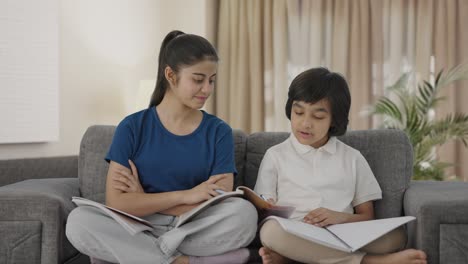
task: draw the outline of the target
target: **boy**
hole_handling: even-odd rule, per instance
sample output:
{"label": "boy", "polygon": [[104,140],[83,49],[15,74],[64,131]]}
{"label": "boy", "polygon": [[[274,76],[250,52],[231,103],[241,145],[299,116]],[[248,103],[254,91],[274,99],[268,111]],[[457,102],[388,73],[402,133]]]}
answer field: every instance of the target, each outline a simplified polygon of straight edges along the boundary
{"label": "boy", "polygon": [[[285,141],[269,149],[266,153],[261,164],[255,190],[276,203],[295,206],[296,210],[291,219],[322,227],[333,224],[362,221],[374,219],[373,200],[382,199],[381,190],[365,158],[356,150],[339,141],[336,136],[343,135],[346,131],[351,100],[348,85],[343,77],[324,68],[314,68],[299,74],[290,85],[286,107],[286,114],[291,123],[291,136]],[[400,251],[407,239],[402,228],[393,231],[365,247],[362,252],[348,253],[326,247],[300,238],[284,231],[275,220],[269,220],[260,229],[260,238],[264,246],[259,251],[264,263],[287,263],[295,261],[310,263],[426,263],[426,256],[423,251],[411,249]]]}

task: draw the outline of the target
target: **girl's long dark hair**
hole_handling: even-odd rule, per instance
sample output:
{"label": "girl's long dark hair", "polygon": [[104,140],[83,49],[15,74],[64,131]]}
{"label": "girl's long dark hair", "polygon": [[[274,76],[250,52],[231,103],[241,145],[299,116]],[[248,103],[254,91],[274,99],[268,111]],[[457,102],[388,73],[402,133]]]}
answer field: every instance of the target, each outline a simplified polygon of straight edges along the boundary
{"label": "girl's long dark hair", "polygon": [[215,48],[203,37],[191,34],[186,34],[181,31],[174,30],[168,33],[161,44],[158,61],[158,70],[156,84],[155,88],[150,101],[149,107],[157,106],[161,103],[168,88],[169,84],[165,77],[165,69],[168,65],[177,74],[182,66],[190,66],[204,60],[218,61],[219,59]]}

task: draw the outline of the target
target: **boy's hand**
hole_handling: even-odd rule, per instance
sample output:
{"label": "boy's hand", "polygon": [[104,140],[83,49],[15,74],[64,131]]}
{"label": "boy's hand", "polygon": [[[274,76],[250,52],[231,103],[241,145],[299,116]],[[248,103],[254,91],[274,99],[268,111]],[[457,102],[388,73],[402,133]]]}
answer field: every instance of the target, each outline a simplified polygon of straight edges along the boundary
{"label": "boy's hand", "polygon": [[349,214],[335,211],[327,209],[328,208],[318,208],[310,212],[303,218],[303,222],[311,224],[317,226],[322,227],[334,224],[338,224],[346,222]]}

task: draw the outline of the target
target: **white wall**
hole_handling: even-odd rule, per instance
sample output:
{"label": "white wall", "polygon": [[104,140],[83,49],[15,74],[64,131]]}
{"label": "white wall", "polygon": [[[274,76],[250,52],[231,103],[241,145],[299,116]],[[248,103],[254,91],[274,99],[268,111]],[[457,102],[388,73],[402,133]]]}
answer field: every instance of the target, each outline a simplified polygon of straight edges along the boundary
{"label": "white wall", "polygon": [[209,37],[212,37],[208,30],[212,27],[206,26],[213,21],[207,18],[213,11],[211,0],[159,0],[60,0],[60,8],[59,54],[60,58],[59,106],[60,110],[60,140],[56,142],[27,144],[0,144],[0,159],[70,155],[78,155],[80,139],[88,126],[95,124],[108,124],[115,125],[133,110],[136,93],[140,80],[155,79],[157,67],[157,56],[160,44],[166,33],[173,29],[179,29],[183,31]]}

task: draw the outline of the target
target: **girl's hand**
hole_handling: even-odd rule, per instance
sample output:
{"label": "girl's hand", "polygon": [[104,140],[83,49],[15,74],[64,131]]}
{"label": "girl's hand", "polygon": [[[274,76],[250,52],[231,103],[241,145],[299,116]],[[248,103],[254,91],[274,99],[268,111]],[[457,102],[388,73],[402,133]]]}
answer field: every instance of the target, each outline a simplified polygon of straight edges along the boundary
{"label": "girl's hand", "polygon": [[346,222],[347,218],[349,214],[335,211],[324,208],[318,208],[310,212],[303,218],[303,222],[311,224],[317,226],[322,227],[334,224],[338,224]]}
{"label": "girl's hand", "polygon": [[200,184],[189,190],[185,191],[184,198],[184,204],[196,204],[210,199],[220,194],[216,190],[228,191],[230,190],[225,190],[220,186],[215,183],[223,179],[227,176],[223,175],[215,175],[217,176],[212,176],[206,181]]}
{"label": "girl's hand", "polygon": [[136,167],[134,163],[130,160],[129,159],[129,163],[131,168],[131,174],[126,171],[122,170],[117,172],[118,175],[112,178],[113,182],[112,183],[113,188],[122,191],[126,193],[144,193],[144,189],[143,189],[139,180],[138,172]]}

